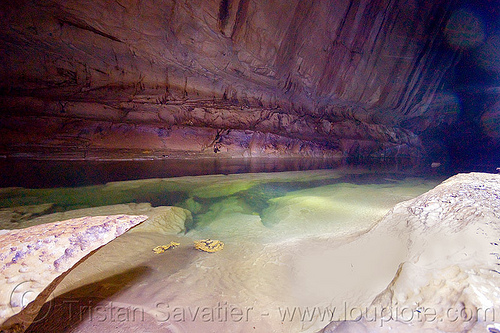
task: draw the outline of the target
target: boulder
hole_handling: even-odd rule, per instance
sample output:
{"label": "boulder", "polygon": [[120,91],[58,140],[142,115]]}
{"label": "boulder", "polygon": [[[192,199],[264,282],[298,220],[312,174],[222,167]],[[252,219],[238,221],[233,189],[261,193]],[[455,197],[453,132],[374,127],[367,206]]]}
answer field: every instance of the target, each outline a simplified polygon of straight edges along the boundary
{"label": "boulder", "polygon": [[1,232],[0,237],[0,274],[4,282],[0,287],[0,329],[4,332],[23,332],[35,318],[47,298],[66,274],[74,267],[97,249],[124,233],[131,228],[145,220],[147,216],[114,215],[114,216],[85,217],[35,226],[23,229]]}

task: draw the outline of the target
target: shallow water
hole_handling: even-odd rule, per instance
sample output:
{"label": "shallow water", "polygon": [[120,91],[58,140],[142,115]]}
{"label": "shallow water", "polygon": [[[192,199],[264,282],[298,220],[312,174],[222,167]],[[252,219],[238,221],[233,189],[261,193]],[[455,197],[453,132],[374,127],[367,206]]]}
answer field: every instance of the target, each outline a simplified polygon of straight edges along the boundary
{"label": "shallow water", "polygon": [[[310,171],[148,179],[74,188],[40,189],[3,189],[0,193],[0,207],[7,207],[52,203],[52,208],[40,215],[74,209],[135,202],[148,202],[154,205],[173,205],[189,209],[194,217],[184,234],[166,234],[161,231],[127,233],[102,248],[72,271],[63,281],[54,293],[59,312],[69,311],[70,316],[62,317],[49,309],[32,328],[32,332],[51,325],[62,327],[61,318],[71,326],[71,332],[83,332],[132,327],[141,322],[151,332],[315,332],[341,316],[341,312],[324,315],[302,313],[305,307],[318,309],[365,304],[387,286],[396,272],[399,263],[341,247],[367,231],[397,203],[413,198],[437,185],[442,178],[407,178],[396,174],[336,169]],[[192,241],[206,238],[222,240],[226,245],[221,252],[207,253],[194,250]],[[152,248],[171,241],[181,242],[180,247],[159,255],[152,252]],[[21,219],[16,222],[2,222],[2,228],[29,224],[30,219]],[[390,244],[375,244],[382,247]]]}

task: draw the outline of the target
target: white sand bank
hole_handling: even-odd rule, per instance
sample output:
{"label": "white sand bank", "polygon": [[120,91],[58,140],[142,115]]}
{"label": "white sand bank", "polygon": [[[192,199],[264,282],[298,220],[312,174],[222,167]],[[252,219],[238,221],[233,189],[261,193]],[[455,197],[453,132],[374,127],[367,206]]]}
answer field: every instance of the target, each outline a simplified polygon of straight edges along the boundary
{"label": "white sand bank", "polygon": [[[317,332],[333,320],[344,319],[351,308],[369,305],[391,282],[407,254],[406,242],[380,233],[376,236],[364,235],[395,204],[421,194],[434,185],[416,180],[409,180],[379,185],[358,185],[342,183],[289,192],[270,200],[268,208],[257,214],[234,185],[228,196],[211,202],[198,217],[198,226],[185,234],[169,234],[151,231],[128,233],[104,247],[74,270],[60,284],[53,296],[75,300],[81,303],[65,302],[65,306],[79,307],[79,317],[74,315],[72,332],[86,332],[116,325],[120,327],[132,327],[142,320],[152,320],[156,324],[148,326],[148,332]],[[225,241],[224,251],[211,254],[197,251],[192,247],[194,240],[208,237]],[[158,255],[151,251],[154,246],[168,244],[171,240],[181,243],[180,247]],[[90,297],[103,297],[102,301],[93,307],[86,306],[85,300]],[[200,178],[196,185],[199,189],[197,193],[206,193]],[[172,224],[179,225],[179,221],[172,218]]]}

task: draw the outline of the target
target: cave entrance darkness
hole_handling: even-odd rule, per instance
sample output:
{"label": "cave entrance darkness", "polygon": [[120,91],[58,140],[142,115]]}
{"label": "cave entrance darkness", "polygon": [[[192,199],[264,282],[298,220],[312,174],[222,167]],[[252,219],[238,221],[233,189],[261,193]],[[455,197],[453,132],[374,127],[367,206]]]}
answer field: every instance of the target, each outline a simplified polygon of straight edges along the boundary
{"label": "cave entrance darkness", "polygon": [[[440,128],[434,134],[442,140],[450,158],[451,171],[454,173],[475,171],[494,172],[500,165],[500,139],[499,135],[500,111],[500,2],[492,0],[484,1],[460,1],[457,8],[470,15],[469,24],[470,22],[469,32],[479,28],[483,34],[473,45],[460,47],[461,57],[454,69],[452,75],[445,80],[445,84],[458,98],[461,107],[460,112],[456,121]],[[472,34],[464,35],[463,41],[471,38]]]}

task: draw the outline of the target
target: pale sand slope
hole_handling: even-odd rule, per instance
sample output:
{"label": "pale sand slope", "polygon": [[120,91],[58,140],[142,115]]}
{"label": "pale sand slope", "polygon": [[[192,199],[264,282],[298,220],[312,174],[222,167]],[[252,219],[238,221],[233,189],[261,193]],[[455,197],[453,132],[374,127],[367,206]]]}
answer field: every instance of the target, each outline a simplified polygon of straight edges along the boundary
{"label": "pale sand slope", "polygon": [[[432,186],[410,181],[391,186],[338,184],[293,192],[279,198],[272,199],[271,206],[259,216],[249,210],[244,202],[232,197],[214,203],[200,220],[200,225],[184,235],[178,234],[165,235],[158,232],[142,232],[128,233],[98,251],[68,275],[55,292],[55,297],[80,286],[90,284],[64,297],[106,296],[93,311],[82,306],[83,315],[73,325],[72,332],[97,331],[113,327],[127,333],[127,328],[134,327],[144,318],[154,318],[157,324],[148,326],[148,332],[314,332],[320,330],[333,319],[343,318],[343,306],[368,305],[389,285],[405,255],[405,248],[400,241],[387,237],[369,238],[363,242],[358,241],[395,203],[417,196]],[[223,251],[211,254],[193,250],[193,240],[208,237],[223,240],[226,244]],[[298,313],[307,306],[319,309],[338,307],[335,313],[321,316],[316,313],[302,316]],[[171,241],[181,242],[180,247],[158,255],[150,251],[154,247]],[[129,280],[117,274],[133,269],[140,273]],[[173,219],[172,223],[179,225],[179,221]],[[135,310],[136,316],[131,316],[131,310]]]}
{"label": "pale sand slope", "polygon": [[0,289],[0,328],[13,331],[20,332],[27,327],[59,280],[64,274],[87,255],[96,249],[114,239],[147,218],[146,216],[134,216],[120,215],[114,216],[88,217],[46,224],[18,230],[4,231],[0,234],[0,274],[3,280]]}
{"label": "pale sand slope", "polygon": [[335,329],[338,323],[333,323],[323,332],[488,332],[495,333],[500,331],[500,236],[500,175],[473,173],[456,175],[434,189],[412,200],[399,204],[369,233],[350,245],[360,246],[375,239],[394,240],[400,251],[401,263],[396,275],[388,287],[371,302],[370,309],[385,309],[385,317],[374,320],[373,313],[359,322],[344,323]]}

